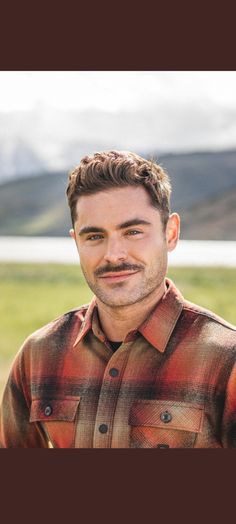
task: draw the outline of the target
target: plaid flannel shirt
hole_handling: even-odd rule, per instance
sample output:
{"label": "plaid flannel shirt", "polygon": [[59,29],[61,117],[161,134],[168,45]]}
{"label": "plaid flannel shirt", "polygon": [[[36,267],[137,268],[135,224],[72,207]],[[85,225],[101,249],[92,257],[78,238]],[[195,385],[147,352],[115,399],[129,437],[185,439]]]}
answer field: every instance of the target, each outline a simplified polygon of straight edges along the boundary
{"label": "plaid flannel shirt", "polygon": [[2,400],[0,426],[0,446],[5,448],[14,447],[101,448],[235,448],[236,442],[236,329],[218,316],[185,300],[171,281],[167,279],[167,291],[147,320],[136,330],[129,332],[117,351],[112,351],[99,323],[95,297],[90,304],[67,313],[37,331],[27,339],[15,358]]}

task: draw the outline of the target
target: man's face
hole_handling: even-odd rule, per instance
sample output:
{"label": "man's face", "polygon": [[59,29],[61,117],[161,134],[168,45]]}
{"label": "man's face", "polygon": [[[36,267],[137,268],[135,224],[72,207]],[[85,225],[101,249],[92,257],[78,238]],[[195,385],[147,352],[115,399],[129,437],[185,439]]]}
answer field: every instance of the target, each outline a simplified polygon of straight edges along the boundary
{"label": "man's face", "polygon": [[127,306],[138,302],[162,287],[167,268],[167,252],[173,250],[177,242],[179,228],[178,215],[172,214],[164,232],[160,212],[151,205],[149,195],[143,187],[129,187],[111,189],[86,196],[79,197],[77,204],[77,218],[75,224],[75,231],[71,230],[71,235],[75,238],[80,258],[81,267],[88,285],[101,302],[111,307]]}

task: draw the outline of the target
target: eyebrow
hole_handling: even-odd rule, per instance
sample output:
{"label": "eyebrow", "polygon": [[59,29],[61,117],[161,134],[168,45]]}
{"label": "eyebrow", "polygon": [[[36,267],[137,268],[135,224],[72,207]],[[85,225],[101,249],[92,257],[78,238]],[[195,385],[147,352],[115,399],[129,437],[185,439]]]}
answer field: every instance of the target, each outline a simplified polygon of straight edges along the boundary
{"label": "eyebrow", "polygon": [[[146,220],[139,218],[134,218],[120,224],[118,224],[116,228],[117,230],[121,229],[125,229],[132,226],[145,225],[151,225],[151,223]],[[97,226],[91,226],[93,225],[90,226],[86,226],[80,229],[79,234],[78,232],[79,236],[82,236],[86,234],[93,233],[98,233],[102,232],[105,233],[106,231],[103,227],[98,228]]]}

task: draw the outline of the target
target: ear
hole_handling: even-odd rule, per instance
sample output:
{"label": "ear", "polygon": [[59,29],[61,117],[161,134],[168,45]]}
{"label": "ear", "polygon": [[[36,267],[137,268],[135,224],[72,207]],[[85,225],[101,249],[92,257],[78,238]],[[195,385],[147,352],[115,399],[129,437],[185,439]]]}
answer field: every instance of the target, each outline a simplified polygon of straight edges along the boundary
{"label": "ear", "polygon": [[166,228],[166,235],[167,247],[168,251],[170,251],[174,250],[178,242],[180,231],[180,218],[178,214],[176,213],[172,213],[169,217]]}
{"label": "ear", "polygon": [[75,233],[74,229],[70,229],[69,232],[69,233],[72,239],[73,238],[75,241]]}

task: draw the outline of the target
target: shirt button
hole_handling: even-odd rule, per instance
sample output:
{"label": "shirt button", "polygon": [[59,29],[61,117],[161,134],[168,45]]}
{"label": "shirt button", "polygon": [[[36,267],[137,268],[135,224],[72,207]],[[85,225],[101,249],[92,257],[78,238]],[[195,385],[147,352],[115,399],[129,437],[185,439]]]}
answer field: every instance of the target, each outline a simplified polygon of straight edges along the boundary
{"label": "shirt button", "polygon": [[166,411],[165,411],[161,413],[160,416],[161,421],[165,423],[169,423],[172,419],[172,416],[170,412]]}
{"label": "shirt button", "polygon": [[109,375],[113,377],[114,377],[118,376],[119,372],[118,369],[114,368],[111,368],[109,371]]}
{"label": "shirt button", "polygon": [[101,424],[99,427],[99,429],[100,433],[104,434],[107,433],[108,429],[108,426],[105,424]]}
{"label": "shirt button", "polygon": [[46,405],[44,412],[45,416],[50,416],[52,412],[52,409],[50,405],[48,405],[47,407]]}

